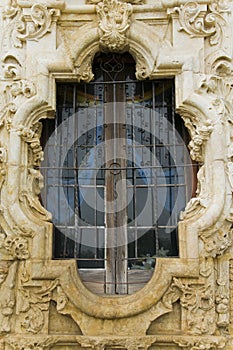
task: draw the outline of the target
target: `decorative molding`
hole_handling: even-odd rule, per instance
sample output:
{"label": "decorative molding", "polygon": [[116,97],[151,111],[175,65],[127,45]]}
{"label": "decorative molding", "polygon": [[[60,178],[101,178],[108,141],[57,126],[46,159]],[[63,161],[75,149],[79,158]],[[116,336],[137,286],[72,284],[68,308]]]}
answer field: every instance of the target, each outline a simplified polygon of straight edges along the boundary
{"label": "decorative molding", "polygon": [[[121,2],[134,4],[139,5],[145,3],[145,0],[121,0]],[[103,0],[86,0],[86,3],[89,4],[100,4],[98,3],[103,2]]]}
{"label": "decorative molding", "polygon": [[130,24],[130,17],[132,13],[132,8],[131,4],[121,2],[117,0],[104,0],[98,4],[96,8],[99,20],[99,28],[100,42],[100,46],[103,51],[120,52],[126,51],[128,47],[127,32],[129,28]]}
{"label": "decorative molding", "polygon": [[146,350],[153,345],[156,341],[156,337],[154,336],[149,336],[139,337],[141,336],[129,337],[89,337],[77,336],[76,339],[77,339],[77,343],[83,348],[89,348],[99,350],[104,350],[108,348],[123,348],[126,350]]}
{"label": "decorative molding", "polygon": [[1,146],[1,143],[0,145],[0,191],[1,191],[2,186],[5,180],[7,168],[7,151],[5,147]]}
{"label": "decorative molding", "polygon": [[0,336],[11,332],[12,325],[11,320],[14,311],[15,305],[15,290],[14,292],[16,274],[17,266],[17,262],[11,263],[6,261],[0,260],[0,296],[1,294],[0,303]]}
{"label": "decorative molding", "polygon": [[218,319],[217,323],[218,327],[225,329],[229,326],[230,318],[229,320],[230,304],[229,287],[225,281],[221,280],[217,280],[217,285],[218,285],[216,293],[215,301],[216,305],[216,311],[218,314]]}
{"label": "decorative molding", "polygon": [[60,341],[62,339],[59,337],[49,337],[43,336],[43,338],[37,339],[29,339],[25,337],[16,338],[10,337],[6,337],[5,339],[5,343],[10,346],[13,350],[26,350],[24,349],[31,350],[41,350],[48,349],[53,345],[54,345]]}
{"label": "decorative molding", "polygon": [[209,11],[204,13],[204,15],[198,2],[189,1],[185,4],[175,8],[175,11],[179,13],[179,19],[181,27],[180,26],[180,31],[183,31],[190,35],[191,38],[204,38],[208,37],[211,46],[219,45],[221,43],[223,35],[223,30],[222,26],[226,24],[224,17],[220,13],[214,4],[209,6]]}
{"label": "decorative molding", "polygon": [[180,348],[190,350],[213,350],[222,349],[225,347],[226,343],[226,341],[222,339],[214,339],[210,338],[204,339],[178,339],[174,338],[173,342],[179,346]]}

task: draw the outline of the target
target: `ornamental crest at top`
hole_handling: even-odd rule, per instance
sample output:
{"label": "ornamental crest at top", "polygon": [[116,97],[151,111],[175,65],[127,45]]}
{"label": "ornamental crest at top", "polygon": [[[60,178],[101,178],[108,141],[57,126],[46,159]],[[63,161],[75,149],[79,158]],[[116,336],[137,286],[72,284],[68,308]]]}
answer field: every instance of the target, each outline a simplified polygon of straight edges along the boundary
{"label": "ornamental crest at top", "polygon": [[128,46],[127,33],[130,23],[130,17],[132,13],[132,4],[120,2],[116,0],[104,0],[98,4],[96,8],[99,19],[99,28],[100,42],[100,46],[103,51],[120,52],[126,51]]}

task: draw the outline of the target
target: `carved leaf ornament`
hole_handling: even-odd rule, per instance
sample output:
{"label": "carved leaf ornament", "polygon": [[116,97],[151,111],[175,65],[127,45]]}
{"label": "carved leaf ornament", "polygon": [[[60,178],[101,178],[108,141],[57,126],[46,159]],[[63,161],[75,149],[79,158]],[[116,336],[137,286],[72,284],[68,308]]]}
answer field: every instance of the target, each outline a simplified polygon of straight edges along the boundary
{"label": "carved leaf ornament", "polygon": [[97,12],[99,19],[99,23],[100,45],[103,51],[122,52],[126,50],[128,43],[126,34],[129,27],[130,21],[130,16],[132,13],[132,8],[131,4],[123,3],[116,0],[105,0],[97,5]]}

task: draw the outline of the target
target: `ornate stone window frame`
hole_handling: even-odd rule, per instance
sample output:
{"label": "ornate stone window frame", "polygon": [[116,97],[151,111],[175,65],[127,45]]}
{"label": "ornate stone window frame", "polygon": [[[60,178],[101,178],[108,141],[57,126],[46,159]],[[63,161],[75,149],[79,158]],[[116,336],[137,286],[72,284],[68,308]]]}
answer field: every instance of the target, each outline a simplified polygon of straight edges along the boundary
{"label": "ornate stone window frame", "polygon": [[[83,14],[92,13],[94,20],[79,27],[78,38],[76,32],[62,39],[62,44],[45,57],[39,58],[34,83],[24,79],[22,57],[18,50],[21,45],[23,50],[30,41],[57,34],[57,21],[63,12],[69,15],[72,11],[61,1],[49,1],[47,6],[20,0],[11,4],[5,11],[5,20],[9,21],[16,40],[2,58],[3,68],[4,105],[0,115],[0,127],[3,137],[0,147],[0,191],[1,259],[6,265],[8,287],[13,290],[16,282],[21,287],[12,293],[12,314],[17,306],[14,322],[16,333],[26,329],[26,334],[38,334],[47,327],[43,324],[33,328],[32,322],[26,323],[33,299],[33,292],[29,298],[29,308],[23,308],[25,294],[32,286],[40,288],[38,294],[44,301],[44,306],[49,307],[49,300],[55,300],[58,313],[70,315],[80,328],[83,335],[74,341],[84,347],[93,346],[103,349],[106,344],[114,344],[105,335],[115,335],[115,328],[126,349],[133,349],[131,337],[140,334],[142,338],[139,342],[146,348],[158,341],[162,344],[173,344],[192,349],[209,349],[212,345],[222,349],[226,343],[224,336],[216,336],[217,333],[223,335],[229,324],[229,260],[226,256],[232,241],[232,113],[232,85],[223,75],[231,69],[231,60],[228,54],[219,47],[216,51],[214,39],[225,18],[219,8],[210,9],[217,17],[210,30],[204,26],[197,32],[185,2],[178,7],[171,1],[163,2],[163,11],[167,9],[175,31],[182,24],[182,37],[186,44],[192,39],[199,45],[210,39],[208,56],[206,60],[207,69],[199,74],[200,82],[198,86],[194,67],[189,55],[179,55],[179,45],[158,36],[155,28],[137,19],[137,13],[158,10],[156,6],[152,9],[145,5],[130,5],[113,0],[108,3],[104,13],[102,5],[84,5],[79,8]],[[177,110],[183,118],[191,136],[190,147],[192,158],[201,163],[198,175],[198,196],[189,202],[179,225],[180,259],[159,259],[151,281],[144,288],[133,295],[115,298],[94,295],[84,287],[77,273],[75,261],[51,261],[52,231],[49,213],[41,206],[38,198],[42,182],[38,166],[43,155],[40,145],[40,119],[53,117],[55,106],[55,81],[90,81],[92,77],[91,63],[98,50],[129,51],[135,59],[138,79],[175,76],[177,92]],[[152,321],[164,314],[172,311],[173,305],[178,299],[181,303],[183,319],[187,332],[187,336],[174,336],[166,340],[146,335]],[[121,47],[114,42],[113,27],[107,28],[108,21],[104,16],[110,12],[117,13],[119,4],[123,14],[118,32],[122,40]],[[24,23],[30,23],[34,26],[32,32],[27,32],[27,26],[17,31],[14,23],[15,15]],[[196,16],[205,20],[207,1],[198,1]],[[11,316],[5,318],[1,332],[5,334],[13,331]],[[197,299],[193,325],[189,323],[193,307],[189,305],[187,294]],[[197,327],[202,317],[207,317],[210,325],[206,331]],[[15,347],[13,338],[5,342],[11,347]],[[37,18],[37,11],[41,11],[45,19]],[[41,289],[48,297],[45,302]],[[60,341],[49,337],[51,343]],[[208,300],[206,309],[201,303]],[[190,88],[186,89],[188,80]],[[140,34],[147,33],[147,37]]]}

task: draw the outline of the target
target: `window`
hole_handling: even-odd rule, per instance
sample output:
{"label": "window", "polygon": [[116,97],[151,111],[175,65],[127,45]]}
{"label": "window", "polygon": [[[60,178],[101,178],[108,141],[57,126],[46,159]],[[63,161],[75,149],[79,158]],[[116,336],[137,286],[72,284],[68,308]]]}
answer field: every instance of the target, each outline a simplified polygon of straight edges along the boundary
{"label": "window", "polygon": [[53,215],[54,231],[54,259],[75,258],[82,278],[87,287],[98,293],[115,294],[133,293],[144,285],[150,279],[158,256],[178,256],[177,222],[179,214],[190,197],[193,174],[193,167],[186,148],[188,137],[180,117],[175,114],[174,81],[170,79],[147,81],[137,81],[135,77],[135,62],[129,54],[97,54],[93,63],[94,81],[87,83],[57,83],[57,115],[55,120],[45,121],[43,131],[43,137],[46,141],[45,150],[45,160],[42,166],[45,182],[43,197],[44,204]]}

